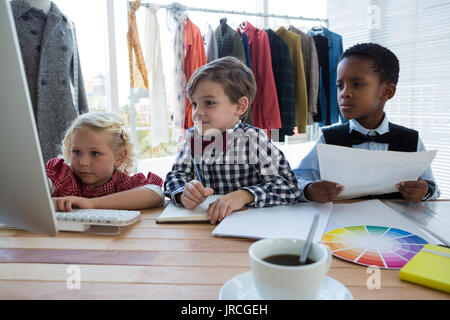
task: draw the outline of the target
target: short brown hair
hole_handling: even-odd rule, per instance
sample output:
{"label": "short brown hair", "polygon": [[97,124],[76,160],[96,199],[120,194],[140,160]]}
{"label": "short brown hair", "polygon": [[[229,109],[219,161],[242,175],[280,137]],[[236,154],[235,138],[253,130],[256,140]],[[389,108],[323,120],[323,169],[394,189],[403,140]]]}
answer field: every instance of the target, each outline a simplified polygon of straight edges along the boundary
{"label": "short brown hair", "polygon": [[190,99],[194,93],[199,82],[205,79],[220,83],[231,102],[237,104],[240,98],[244,96],[248,98],[249,104],[247,112],[242,115],[241,118],[245,118],[255,97],[257,89],[256,83],[252,71],[236,57],[227,56],[213,61],[199,68],[194,72],[189,81],[187,87],[187,95]]}

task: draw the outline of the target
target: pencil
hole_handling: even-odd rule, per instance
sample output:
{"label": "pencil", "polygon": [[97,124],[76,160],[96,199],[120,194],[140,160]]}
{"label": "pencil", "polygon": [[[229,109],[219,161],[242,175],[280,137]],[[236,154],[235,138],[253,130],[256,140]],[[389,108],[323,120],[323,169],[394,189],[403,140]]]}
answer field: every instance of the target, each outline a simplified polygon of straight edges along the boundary
{"label": "pencil", "polygon": [[193,156],[192,161],[194,166],[198,179],[203,186],[203,183],[198,170],[195,159]]}

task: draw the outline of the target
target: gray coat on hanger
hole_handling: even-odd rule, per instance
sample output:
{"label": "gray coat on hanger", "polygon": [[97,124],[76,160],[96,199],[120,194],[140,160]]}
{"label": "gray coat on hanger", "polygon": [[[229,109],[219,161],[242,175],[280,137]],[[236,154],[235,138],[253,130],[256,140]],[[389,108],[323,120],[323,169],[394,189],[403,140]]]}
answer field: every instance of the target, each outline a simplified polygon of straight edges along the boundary
{"label": "gray coat on hanger", "polygon": [[75,105],[71,87],[74,81],[74,52],[78,57],[78,52],[74,44],[72,33],[73,29],[67,17],[61,13],[57,6],[52,1],[50,12],[46,16],[43,11],[33,8],[28,2],[13,0],[11,5],[22,55],[31,100],[33,107],[44,162],[60,154],[60,145],[65,132],[78,115],[88,111],[88,107],[79,60],[77,58],[78,70],[78,105]]}

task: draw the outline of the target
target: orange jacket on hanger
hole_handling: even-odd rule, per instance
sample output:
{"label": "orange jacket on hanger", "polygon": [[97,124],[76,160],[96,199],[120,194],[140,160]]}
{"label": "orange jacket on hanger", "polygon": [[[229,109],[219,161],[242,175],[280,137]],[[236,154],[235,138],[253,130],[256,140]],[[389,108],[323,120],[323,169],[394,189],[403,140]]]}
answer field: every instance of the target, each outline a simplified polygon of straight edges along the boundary
{"label": "orange jacket on hanger", "polygon": [[[207,63],[205,51],[203,42],[203,38],[199,28],[191,22],[191,21],[188,17],[185,22],[184,29],[185,56],[184,65],[187,84],[190,78],[196,69],[206,64]],[[187,97],[186,102],[185,119],[184,124],[184,128],[187,129],[193,126],[194,124],[192,120],[192,105]]]}

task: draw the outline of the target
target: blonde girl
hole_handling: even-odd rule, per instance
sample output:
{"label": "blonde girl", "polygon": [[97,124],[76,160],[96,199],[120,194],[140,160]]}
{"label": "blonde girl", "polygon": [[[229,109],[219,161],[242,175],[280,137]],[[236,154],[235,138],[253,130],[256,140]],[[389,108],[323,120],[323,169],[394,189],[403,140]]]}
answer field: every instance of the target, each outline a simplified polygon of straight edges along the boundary
{"label": "blonde girl", "polygon": [[74,122],[66,133],[62,145],[63,158],[52,158],[46,164],[46,170],[51,186],[53,202],[57,211],[71,211],[74,207],[79,208],[116,209],[139,210],[159,206],[164,202],[164,195],[161,188],[163,181],[159,176],[150,172],[146,177],[141,173],[129,176],[132,169],[134,153],[132,144],[123,122],[117,115],[107,112],[95,112],[81,115]]}

